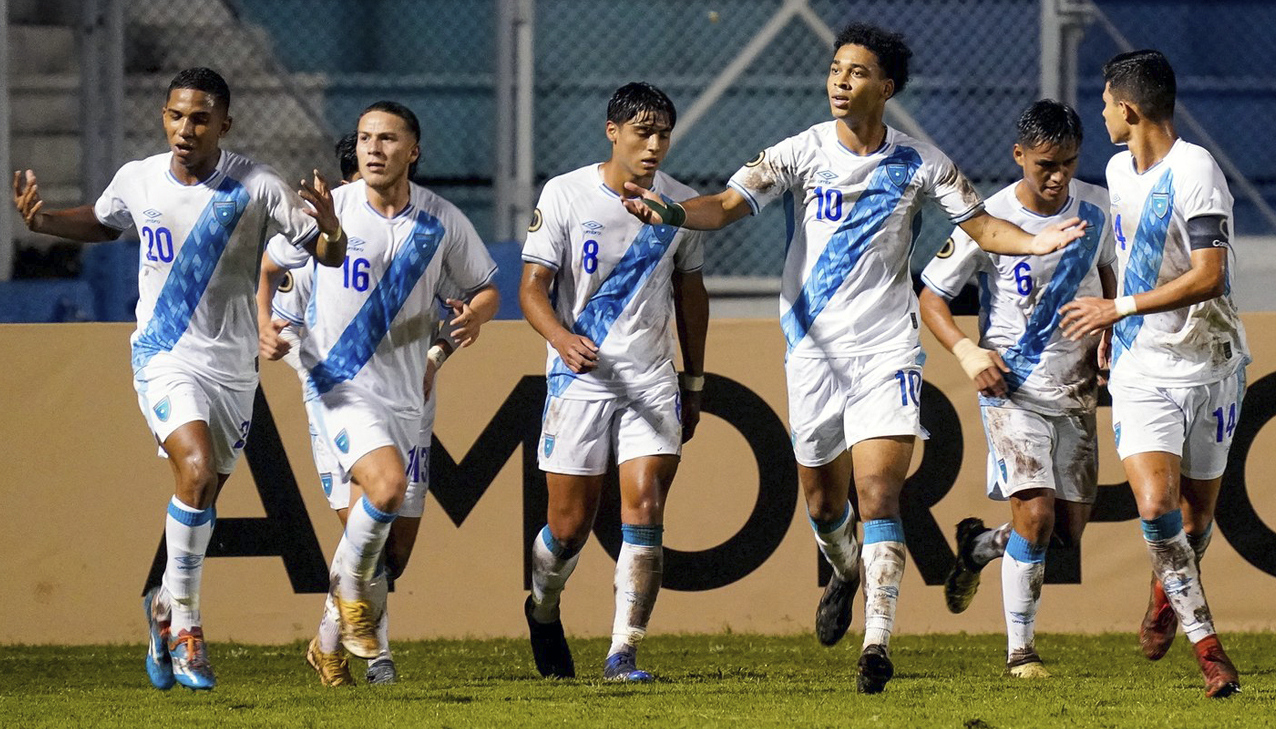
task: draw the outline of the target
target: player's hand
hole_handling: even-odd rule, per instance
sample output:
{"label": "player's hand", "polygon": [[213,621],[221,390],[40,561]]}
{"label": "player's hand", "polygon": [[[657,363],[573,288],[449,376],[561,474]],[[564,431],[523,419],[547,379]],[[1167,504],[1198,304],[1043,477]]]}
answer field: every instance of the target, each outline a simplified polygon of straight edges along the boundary
{"label": "player's hand", "polygon": [[654,225],[662,224],[665,222],[662,216],[653,208],[642,202],[643,199],[649,200],[663,207],[663,200],[652,191],[630,182],[625,182],[625,192],[634,196],[621,199],[625,209],[644,223]]}
{"label": "player's hand", "polygon": [[1074,241],[1084,236],[1088,224],[1079,218],[1074,217],[1068,220],[1048,226],[1034,236],[1030,245],[1030,249],[1034,255],[1043,255],[1065,247]]}
{"label": "player's hand", "polygon": [[426,369],[423,381],[424,402],[428,402],[430,398],[436,377],[437,369],[433,362],[427,358],[426,365]]}
{"label": "player's hand", "polygon": [[447,299],[446,304],[451,307],[455,316],[448,324],[455,328],[450,332],[452,339],[456,341],[458,348],[468,347],[478,339],[480,333],[481,325],[468,302],[456,299]]}
{"label": "player's hand", "polygon": [[1075,342],[1088,335],[1097,334],[1110,327],[1121,318],[1117,313],[1114,299],[1094,297],[1081,297],[1067,303],[1059,310],[1064,316],[1060,323],[1060,327],[1064,335]]}
{"label": "player's hand", "polygon": [[14,202],[27,228],[33,232],[37,230],[37,216],[43,204],[34,172],[28,168],[24,177],[21,171],[15,171],[13,182],[13,194]]}
{"label": "player's hand", "polygon": [[1099,345],[1096,351],[1098,372],[1097,379],[1099,385],[1106,385],[1108,381],[1108,375],[1111,365],[1111,345],[1112,329],[1105,329],[1101,332]]}
{"label": "player's hand", "polygon": [[304,180],[300,180],[301,188],[297,193],[313,207],[304,209],[306,213],[316,220],[320,232],[331,239],[340,232],[340,223],[336,213],[331,191],[325,179],[317,170],[313,170],[313,184]]}
{"label": "player's hand", "polygon": [[702,392],[681,389],[681,407],[682,443],[686,443],[693,438],[700,419],[702,402]]}
{"label": "player's hand", "polygon": [[272,361],[278,360],[291,350],[291,344],[279,334],[290,324],[287,320],[277,319],[264,320],[259,323],[259,350],[260,356]]}
{"label": "player's hand", "polygon": [[989,354],[995,366],[987,368],[978,374],[974,380],[975,385],[981,394],[987,397],[1004,398],[1010,394],[1002,373],[1007,373],[1011,370],[996,350],[989,350]]}
{"label": "player's hand", "polygon": [[578,374],[583,374],[596,368],[598,363],[598,347],[587,337],[566,331],[550,343],[571,372]]}

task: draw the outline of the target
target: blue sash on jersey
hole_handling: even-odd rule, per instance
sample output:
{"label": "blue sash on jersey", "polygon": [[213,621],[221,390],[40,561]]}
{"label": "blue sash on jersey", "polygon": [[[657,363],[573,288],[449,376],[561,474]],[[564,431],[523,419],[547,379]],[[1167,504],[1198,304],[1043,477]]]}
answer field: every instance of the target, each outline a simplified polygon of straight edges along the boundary
{"label": "blue sash on jersey", "polygon": [[1059,310],[1062,305],[1074,299],[1084,278],[1093,268],[1103,235],[1106,230],[1104,212],[1092,204],[1081,201],[1078,216],[1088,224],[1084,237],[1067,248],[1059,260],[1054,273],[1033,310],[1020,340],[1006,350],[1002,357],[1010,369],[1004,378],[1011,392],[1017,390],[1031,374],[1038,364],[1046,346],[1053,337],[1062,318]]}
{"label": "blue sash on jersey", "polygon": [[[1122,291],[1123,297],[1153,290],[1159,277],[1174,202],[1173,169],[1167,169],[1146,198],[1138,226],[1126,265]],[[1144,322],[1144,316],[1135,314],[1124,318],[1115,324],[1113,342],[1113,365],[1124,351],[1131,348]]]}
{"label": "blue sash on jersey", "polygon": [[809,274],[797,299],[790,310],[781,319],[781,327],[786,339],[788,351],[792,351],[806,335],[815,320],[855,266],[882,225],[894,211],[922,163],[920,156],[913,148],[899,147],[875,168],[864,191],[859,196],[843,223],[831,237]]}
{"label": "blue sash on jersey", "polygon": [[[571,328],[575,334],[587,337],[600,348],[615,322],[663,258],[679,229],[663,225],[644,225],[618,263],[587,302]],[[556,357],[548,376],[548,391],[550,396],[559,397],[577,377],[560,359]]]}
{"label": "blue sash on jersey", "polygon": [[142,368],[158,353],[172,350],[186,330],[225,249],[250,200],[250,195],[241,183],[224,175],[215,191],[182,245],[157,298],[150,320],[132,347],[132,364],[135,371]]}
{"label": "blue sash on jersey", "polygon": [[[418,211],[407,245],[402,246],[385,273],[369,295],[360,309],[330,349],[325,359],[310,369],[310,384],[318,394],[326,393],[339,383],[353,379],[374,353],[435,254],[446,232],[440,220],[423,211]],[[312,305],[316,296],[312,290]]]}

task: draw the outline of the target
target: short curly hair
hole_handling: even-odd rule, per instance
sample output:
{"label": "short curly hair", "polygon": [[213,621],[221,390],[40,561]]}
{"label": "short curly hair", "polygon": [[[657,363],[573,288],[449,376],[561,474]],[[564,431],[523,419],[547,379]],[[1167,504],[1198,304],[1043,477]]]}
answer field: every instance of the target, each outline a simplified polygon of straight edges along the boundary
{"label": "short curly hair", "polygon": [[909,79],[909,61],[913,54],[905,42],[902,34],[892,32],[870,24],[862,23],[852,23],[841,30],[836,37],[833,50],[835,54],[843,45],[856,45],[861,46],[874,53],[886,76],[894,82],[894,93],[897,94],[903,91]]}

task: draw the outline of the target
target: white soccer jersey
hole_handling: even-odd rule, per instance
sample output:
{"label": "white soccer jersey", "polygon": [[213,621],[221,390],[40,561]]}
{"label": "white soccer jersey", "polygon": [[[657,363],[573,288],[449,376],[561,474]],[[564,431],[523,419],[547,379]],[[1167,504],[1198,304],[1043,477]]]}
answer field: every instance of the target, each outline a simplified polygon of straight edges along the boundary
{"label": "white soccer jersey", "polygon": [[1062,336],[1060,307],[1079,296],[1102,297],[1098,268],[1116,263],[1112,230],[1107,224],[1109,201],[1106,189],[1073,179],[1065,206],[1055,216],[1042,216],[1023,208],[1015,194],[1016,182],[988,198],[986,205],[988,212],[1034,234],[1053,224],[1078,216],[1088,224],[1085,237],[1065,248],[1043,256],[1000,255],[984,251],[958,227],[949,240],[921,275],[928,288],[950,300],[974,277],[980,290],[980,346],[998,351],[1011,370],[1005,377],[1012,403],[1046,414],[1060,414],[1070,410],[1093,411],[1097,404],[1097,335],[1074,341]]}
{"label": "white soccer jersey", "polygon": [[[1191,251],[1186,222],[1200,216],[1226,216],[1226,235],[1232,231],[1232,198],[1223,174],[1207,150],[1179,139],[1164,159],[1141,174],[1135,171],[1133,157],[1127,150],[1112,157],[1107,168],[1120,270],[1118,278],[1121,295],[1135,295],[1171,281],[1191,270]],[[1234,253],[1230,250],[1225,295],[1190,306],[1162,313],[1128,316],[1114,326],[1113,349],[1113,378],[1136,378],[1162,386],[1181,387],[1212,383],[1229,376],[1249,361],[1244,329],[1230,294]]]}
{"label": "white soccer jersey", "polygon": [[[367,202],[366,183],[360,181],[337,188],[333,193],[335,206],[349,241],[346,260],[340,268],[311,266],[310,298],[305,307],[305,333],[300,360],[309,373],[307,400],[347,383],[393,409],[419,415],[423,404],[423,379],[428,349],[433,340],[437,322],[436,295],[454,288],[471,295],[492,282],[497,269],[470,222],[455,206],[423,187],[411,183],[409,204],[393,218],[385,218]],[[295,268],[306,264],[291,248],[273,240],[267,252],[278,265]]]}
{"label": "white soccer jersey", "polygon": [[955,224],[969,219],[982,211],[982,201],[973,187],[941,151],[889,127],[881,149],[862,157],[851,152],[837,139],[836,120],[816,125],[763,151],[733,175],[728,185],[743,195],[754,213],[782,195],[787,219],[788,240],[780,300],[781,325],[791,357],[855,356],[910,348],[918,344],[917,301],[910,282],[909,257],[912,248],[914,216],[926,196],[935,199]]}
{"label": "white soccer jersey", "polygon": [[[548,343],[547,375],[550,396],[584,400],[605,399],[641,386],[652,378],[667,374],[674,355],[672,273],[698,271],[703,265],[702,233],[668,226],[642,224],[623,207],[620,196],[603,183],[600,165],[592,164],[549,180],[543,189],[522,254],[523,260],[556,270],[552,300],[560,323],[576,334],[586,336],[599,347],[597,369],[580,375],[571,372]],[[669,200],[682,201],[698,193],[658,170],[651,189]]]}
{"label": "white soccer jersey", "polygon": [[317,235],[316,224],[304,211],[304,203],[271,168],[224,149],[213,174],[201,183],[187,186],[180,183],[170,172],[171,152],[124,164],[95,204],[95,214],[102,224],[121,231],[135,225],[141,238],[137,328],[132,337],[132,362],[135,372],[162,352],[235,389],[254,388],[257,378],[254,362],[258,350],[255,294],[264,242],[272,230],[283,234],[287,245],[301,245]]}

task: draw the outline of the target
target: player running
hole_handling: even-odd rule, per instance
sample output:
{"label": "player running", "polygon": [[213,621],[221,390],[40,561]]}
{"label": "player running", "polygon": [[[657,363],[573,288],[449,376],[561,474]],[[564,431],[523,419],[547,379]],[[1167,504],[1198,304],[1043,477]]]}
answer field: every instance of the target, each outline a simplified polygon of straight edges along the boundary
{"label": "player running", "polygon": [[[364,493],[346,514],[344,535],[333,558],[328,612],[335,604],[335,616],[326,617],[306,656],[326,686],[354,683],[338,641],[352,654],[376,662],[385,644],[377,629],[384,611],[385,580],[373,581],[393,523],[400,514],[416,520],[403,534],[402,548],[410,550],[424,505],[425,483],[420,440],[427,400],[424,382],[438,364],[437,353],[427,352],[435,337],[438,294],[455,288],[466,293],[468,302],[452,299],[454,335],[463,347],[478,336],[479,327],[496,313],[500,298],[492,282],[497,269],[470,222],[454,205],[408,179],[419,156],[420,125],[413,111],[396,102],[380,101],[365,109],[358,122],[357,151],[360,179],[335,190],[332,196],[352,242],[341,270],[313,268],[299,360],[308,373],[305,384],[308,414],[333,459],[332,492],[352,480]],[[274,240],[261,267],[266,288],[259,296],[259,316],[269,317],[268,307],[286,269],[304,266],[307,259]],[[275,322],[262,331],[262,349],[271,359],[284,355]],[[406,560],[407,552],[390,551]]]}
{"label": "player running", "polygon": [[910,52],[900,35],[857,22],[838,34],[826,84],[832,118],[761,152],[734,175],[725,191],[671,205],[632,183],[627,189],[643,198],[626,200],[625,206],[643,221],[707,230],[721,228],[783,198],[790,230],[780,298],[781,325],[788,347],[786,367],[794,450],[816,542],[835,571],[817,609],[816,634],[825,646],[838,642],[850,625],[851,601],[860,581],[861,548],[855,537],[855,517],[847,497],[853,471],[864,526],[863,548],[867,605],[866,628],[856,687],[863,693],[880,693],[894,673],[888,647],[904,565],[905,547],[899,500],[917,435],[925,437],[917,412],[922,378],[917,305],[909,273],[913,216],[924,199],[931,198],[983,249],[1002,254],[1048,253],[1083,235],[1085,225],[1075,218],[1048,226],[1033,236],[985,211],[977,192],[941,151],[883,124],[885,102],[906,87]]}
{"label": "player running", "polygon": [[[642,225],[625,211],[621,197],[625,184],[638,183],[671,201],[688,199],[696,193],[659,170],[677,115],[666,94],[646,83],[630,83],[617,90],[608,103],[605,133],[613,148],[609,159],[551,179],[544,186],[524,248],[520,301],[527,320],[547,341],[547,397],[538,457],[548,483],[548,522],[533,542],[532,593],[524,604],[536,666],[542,676],[573,677],[576,672],[560,619],[560,596],[593,526],[608,465],[614,457],[620,470],[622,545],[615,572],[615,611],[612,640],[602,675],[609,680],[649,681],[652,675],[636,667],[636,652],[645,634],[663,576],[663,508],[679,464],[682,443],[693,437],[699,416],[709,301],[703,283],[701,234],[662,225]],[[670,318],[674,318],[683,356],[683,373],[675,372]]]}
{"label": "player running", "polygon": [[165,690],[177,683],[192,689],[212,689],[216,681],[207,657],[200,616],[200,589],[203,561],[215,522],[215,498],[230,475],[247,438],[257,381],[254,294],[264,238],[278,230],[288,246],[303,246],[327,266],[340,264],[346,242],[324,181],[316,174],[313,186],[303,182],[302,196],[314,207],[310,210],[271,168],[219,147],[231,127],[229,87],[219,74],[203,67],[181,71],[170,83],[162,116],[170,151],[123,165],[95,205],[44,212],[34,172],[14,176],[14,200],[29,230],[81,241],[112,240],[134,225],[141,236],[137,328],[131,339],[134,382],[143,414],[175,476],[175,493],[166,510],[167,561],[162,586],[149,590],[143,600],[150,632],[146,668],[153,686]]}
{"label": "player running", "polygon": [[[1017,678],[1049,678],[1035,647],[1034,628],[1051,536],[1062,546],[1078,544],[1097,495],[1097,445],[1095,422],[1098,392],[1098,334],[1074,342],[1059,332],[1060,306],[1079,295],[1115,298],[1114,245],[1107,221],[1109,201],[1104,188],[1074,180],[1083,134],[1080,119],[1072,108],[1055,100],[1041,100],[1028,107],[1019,118],[1013,156],[1024,177],[986,200],[987,211],[1033,232],[1066,218],[1079,217],[1088,224],[1084,238],[1064,250],[1038,257],[1000,255],[983,251],[959,228],[924,270],[920,304],[923,321],[976,384],[989,446],[988,492],[991,499],[1010,502],[1012,522],[990,531],[975,517],[958,524],[958,556],[945,585],[945,599],[951,612],[964,612],[976,592],[983,566],[1002,555],[1002,590],[1008,638],[1007,668]],[[981,341],[974,343],[958,329],[948,304],[972,278],[979,279]]]}
{"label": "player running", "polygon": [[1245,388],[1245,367],[1250,360],[1243,326],[1232,300],[1229,267],[1233,200],[1222,172],[1207,150],[1178,138],[1173,119],[1176,90],[1175,73],[1164,55],[1151,49],[1117,55],[1106,64],[1103,117],[1112,142],[1129,148],[1111,158],[1106,170],[1118,250],[1121,296],[1114,301],[1084,297],[1064,306],[1064,332],[1076,339],[1111,328],[1111,395],[1116,446],[1136,499],[1153,567],[1151,600],[1139,634],[1144,655],[1155,661],[1165,655],[1181,622],[1205,678],[1207,695],[1222,698],[1241,690],[1237,672],[1218,640],[1200,579],[1199,564],[1212,535],[1214,510]]}

